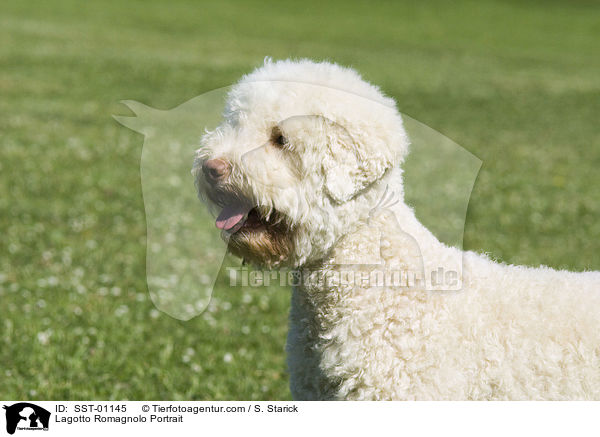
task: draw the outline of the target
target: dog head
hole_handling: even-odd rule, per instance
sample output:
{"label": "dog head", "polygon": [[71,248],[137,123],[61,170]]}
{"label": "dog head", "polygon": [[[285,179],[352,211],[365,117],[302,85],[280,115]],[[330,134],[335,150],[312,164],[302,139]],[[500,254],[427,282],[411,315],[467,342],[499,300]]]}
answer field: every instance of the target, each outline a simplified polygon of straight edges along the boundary
{"label": "dog head", "polygon": [[215,130],[204,134],[195,160],[194,172],[200,197],[214,207],[217,215],[216,225],[228,239],[230,251],[258,265],[298,267],[323,257],[339,238],[368,216],[368,211],[378,199],[371,189],[390,170],[400,164],[408,149],[408,143],[401,119],[393,100],[385,96],[375,87],[362,80],[356,72],[333,64],[304,61],[269,62],[244,78],[232,88],[227,99],[223,122]]}

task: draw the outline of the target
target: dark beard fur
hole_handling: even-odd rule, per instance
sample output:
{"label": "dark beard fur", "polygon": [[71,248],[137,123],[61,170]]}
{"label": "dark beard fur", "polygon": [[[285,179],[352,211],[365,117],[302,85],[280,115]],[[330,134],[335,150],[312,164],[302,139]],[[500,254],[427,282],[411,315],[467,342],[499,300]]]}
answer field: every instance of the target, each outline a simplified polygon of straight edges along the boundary
{"label": "dark beard fur", "polygon": [[269,226],[256,230],[248,231],[242,229],[230,236],[229,245],[229,250],[235,255],[253,264],[270,268],[278,266],[288,260],[293,252],[293,243],[290,232],[281,224],[277,225]]}

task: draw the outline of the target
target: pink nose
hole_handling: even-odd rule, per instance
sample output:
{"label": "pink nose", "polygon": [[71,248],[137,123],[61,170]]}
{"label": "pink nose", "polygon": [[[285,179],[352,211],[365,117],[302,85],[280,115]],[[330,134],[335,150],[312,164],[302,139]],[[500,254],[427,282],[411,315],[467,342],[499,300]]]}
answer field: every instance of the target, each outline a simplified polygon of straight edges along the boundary
{"label": "pink nose", "polygon": [[216,158],[205,161],[202,167],[203,172],[205,176],[208,181],[213,183],[218,182],[226,178],[231,173],[231,168],[229,163],[223,159],[219,158]]}

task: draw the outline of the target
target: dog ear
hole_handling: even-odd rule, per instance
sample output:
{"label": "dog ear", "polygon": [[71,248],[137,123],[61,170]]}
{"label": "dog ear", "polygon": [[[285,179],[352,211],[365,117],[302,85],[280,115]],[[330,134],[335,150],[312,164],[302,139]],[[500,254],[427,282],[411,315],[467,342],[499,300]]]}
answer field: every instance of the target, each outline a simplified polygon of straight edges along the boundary
{"label": "dog ear", "polygon": [[374,144],[369,147],[356,141],[346,132],[329,138],[329,142],[326,155],[323,161],[323,171],[325,179],[324,187],[327,194],[337,203],[347,202],[368,186],[382,177],[387,169],[393,165],[393,159],[383,154],[385,147],[379,148]]}

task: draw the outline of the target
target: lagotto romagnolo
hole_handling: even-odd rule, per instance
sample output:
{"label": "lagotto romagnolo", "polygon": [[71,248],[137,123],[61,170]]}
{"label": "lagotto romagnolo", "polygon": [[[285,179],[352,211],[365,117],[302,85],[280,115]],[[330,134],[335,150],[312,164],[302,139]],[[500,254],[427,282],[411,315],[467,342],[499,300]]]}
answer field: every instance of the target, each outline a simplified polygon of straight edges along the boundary
{"label": "lagotto romagnolo", "polygon": [[[193,166],[200,197],[217,209],[216,227],[222,229],[232,252],[254,264],[269,268],[290,267],[312,272],[305,281],[293,288],[287,351],[292,393],[295,399],[417,400],[600,399],[600,272],[581,273],[499,264],[480,254],[445,246],[417,220],[412,209],[404,203],[402,164],[409,151],[409,142],[395,102],[352,70],[327,62],[316,63],[308,60],[267,62],[240,81],[229,91],[222,124],[204,135]],[[321,281],[344,269],[372,269],[375,258],[383,269],[460,271],[461,290],[450,293],[433,292],[421,283],[379,286],[349,281]],[[385,201],[391,192],[398,202]]]}

